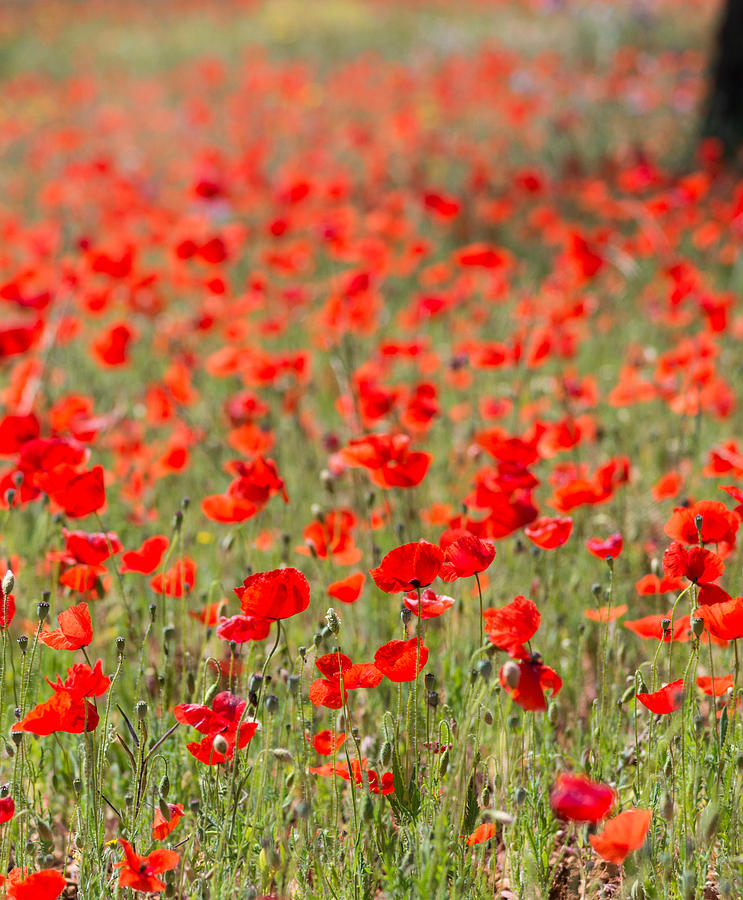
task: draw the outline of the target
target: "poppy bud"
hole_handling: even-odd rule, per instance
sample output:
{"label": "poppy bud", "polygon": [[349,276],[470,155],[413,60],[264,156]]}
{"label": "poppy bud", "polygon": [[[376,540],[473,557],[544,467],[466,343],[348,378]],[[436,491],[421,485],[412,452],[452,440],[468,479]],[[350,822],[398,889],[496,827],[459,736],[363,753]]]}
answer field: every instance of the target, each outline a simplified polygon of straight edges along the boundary
{"label": "poppy bud", "polygon": [[704,630],[704,619],[699,617],[691,617],[691,623],[692,631],[697,638],[701,637]]}
{"label": "poppy bud", "polygon": [[160,812],[166,823],[171,821],[172,815],[169,806],[164,797],[161,796],[159,799],[158,804]]}
{"label": "poppy bud", "polygon": [[22,635],[16,640],[22,653],[26,653],[28,642],[28,638],[26,635]]}
{"label": "poppy bud", "polygon": [[520,669],[517,663],[511,660],[510,660],[505,663],[501,669],[501,678],[512,690],[518,687],[520,680]]}
{"label": "poppy bud", "polygon": [[449,761],[449,752],[448,748],[441,753],[439,761],[439,776],[442,777],[445,775],[448,769]]}
{"label": "poppy bud", "polygon": [[548,719],[550,723],[554,725],[557,721],[559,717],[559,708],[557,703],[551,703],[548,710]]}
{"label": "poppy bud", "polygon": [[483,680],[487,681],[490,679],[492,672],[492,664],[489,659],[482,659],[477,664],[477,671],[479,675]]}
{"label": "poppy bud", "polygon": [[335,610],[331,606],[327,611],[325,618],[327,626],[333,635],[338,636],[340,629],[341,621]]}
{"label": "poppy bud", "polygon": [[424,682],[426,690],[429,691],[433,690],[435,686],[436,678],[435,673],[427,672],[424,677]]}
{"label": "poppy bud", "polygon": [[391,761],[393,753],[393,744],[387,740],[382,743],[380,755],[380,762],[383,767],[385,767],[389,765]]}
{"label": "poppy bud", "polygon": [[123,655],[125,648],[125,638],[122,636],[118,636],[115,641],[116,650],[119,655]]}
{"label": "poppy bud", "polygon": [[250,693],[256,693],[260,690],[262,683],[262,675],[254,674],[250,676],[248,684],[248,689]]}
{"label": "poppy bud", "polygon": [[145,719],[147,715],[148,711],[148,707],[146,701],[139,701],[136,705],[136,714],[137,718],[141,721]]}
{"label": "poppy bud", "polygon": [[15,578],[14,573],[9,568],[2,580],[2,592],[7,595],[13,592],[15,585]]}
{"label": "poppy bud", "polygon": [[493,724],[494,718],[492,711],[489,709],[485,708],[482,713],[482,717],[485,724],[489,726]]}
{"label": "poppy bud", "polygon": [[370,822],[374,819],[374,804],[370,795],[371,794],[366,794],[362,802],[361,811],[361,817],[363,821]]}
{"label": "poppy bud", "polygon": [[271,751],[272,755],[281,763],[286,764],[294,763],[294,755],[286,748],[280,747],[282,748],[273,748]]}
{"label": "poppy bud", "polygon": [[50,604],[46,601],[41,600],[37,605],[37,617],[40,622],[44,622],[48,616],[50,607]]}
{"label": "poppy bud", "polygon": [[212,744],[213,749],[216,754],[222,755],[226,754],[228,749],[228,745],[227,741],[221,734],[217,734],[214,738]]}
{"label": "poppy bud", "polygon": [[278,711],[279,707],[279,700],[277,696],[273,694],[270,694],[265,697],[264,706],[269,715],[273,715]]}
{"label": "poppy bud", "polygon": [[514,797],[514,804],[517,806],[521,806],[525,801],[527,797],[527,792],[523,787],[519,787],[515,792]]}
{"label": "poppy bud", "polygon": [[300,819],[306,819],[309,815],[311,808],[310,804],[305,800],[300,800],[296,805],[295,810],[296,816]]}

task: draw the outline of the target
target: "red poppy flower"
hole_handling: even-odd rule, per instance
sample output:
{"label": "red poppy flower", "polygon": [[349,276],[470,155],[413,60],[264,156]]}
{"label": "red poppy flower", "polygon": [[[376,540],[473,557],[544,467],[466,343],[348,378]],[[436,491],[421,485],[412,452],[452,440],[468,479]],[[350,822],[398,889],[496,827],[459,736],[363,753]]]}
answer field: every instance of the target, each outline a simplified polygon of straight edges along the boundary
{"label": "red poppy flower", "polygon": [[246,614],[273,620],[277,620],[289,618],[303,611],[310,605],[310,589],[306,577],[296,568],[283,568],[255,574],[245,579],[243,585],[234,589],[235,594],[240,598],[242,611]]}
{"label": "red poppy flower", "polygon": [[549,689],[554,697],[559,692],[562,686],[562,680],[553,669],[529,658],[518,664],[519,676],[517,685],[513,688],[508,682],[505,666],[500,669],[500,681],[501,685],[517,704],[527,711],[544,711],[548,708],[544,692]]}
{"label": "red poppy flower", "polygon": [[710,676],[698,676],[696,682],[699,689],[706,695],[711,696],[719,697],[725,694],[728,689],[732,687],[734,682],[732,674],[722,676],[718,676],[714,678]]}
{"label": "red poppy flower", "polygon": [[589,839],[595,851],[607,862],[621,865],[631,851],[639,849],[643,844],[647,835],[652,817],[652,810],[632,809],[621,813],[605,823],[604,829],[599,835],[589,835]]}
{"label": "red poppy flower", "polygon": [[205,516],[213,521],[224,524],[233,524],[242,522],[254,516],[260,511],[260,507],[249,501],[227,494],[216,494],[205,497],[201,503],[201,509]]}
{"label": "red poppy flower", "polygon": [[404,597],[403,602],[406,608],[413,612],[416,617],[420,616],[421,619],[428,619],[438,617],[451,608],[455,601],[451,596],[436,594],[432,589],[428,588],[421,592],[419,605],[418,593],[414,591],[408,592]]}
{"label": "red poppy flower", "polygon": [[341,509],[329,511],[322,520],[315,521],[305,528],[303,533],[305,544],[296,548],[297,552],[303,555],[314,555],[322,559],[331,558],[339,565],[353,565],[361,559],[362,551],[355,545],[352,529],[357,521],[351,510]]}
{"label": "red poppy flower", "polygon": [[490,566],[496,554],[496,549],[491,543],[481,540],[473,535],[465,534],[446,545],[444,555],[444,561],[441,568],[440,576],[444,582],[452,582],[460,578],[467,578],[484,571]]}
{"label": "red poppy flower", "polygon": [[625,603],[616,607],[601,606],[598,610],[592,609],[587,609],[583,612],[585,617],[592,621],[604,624],[615,621],[627,612],[628,607]]}
{"label": "red poppy flower", "polygon": [[9,796],[0,798],[0,824],[11,821],[15,813],[15,804],[13,798]]}
{"label": "red poppy flower", "polygon": [[623,547],[623,539],[621,533],[617,532],[612,534],[606,539],[592,538],[586,541],[585,545],[591,554],[601,559],[605,559],[610,556],[615,559],[621,554]]}
{"label": "red poppy flower", "polygon": [[531,639],[539,628],[541,616],[534,601],[519,595],[510,603],[500,608],[490,608],[483,611],[484,629],[491,642],[498,648],[506,651],[515,659],[529,659],[529,652],[523,645]]}
{"label": "red poppy flower", "polygon": [[121,559],[120,573],[134,572],[146,575],[150,574],[158,568],[169,546],[169,538],[163,535],[156,535],[145,540],[139,549],[123,553]]}
{"label": "red poppy flower", "polygon": [[650,595],[674,592],[684,588],[684,583],[682,579],[677,577],[667,577],[661,578],[654,574],[649,574],[639,579],[635,584],[635,588],[638,594],[643,595]]}
{"label": "red poppy flower", "polygon": [[[374,663],[353,664],[350,658],[344,654],[328,653],[316,659],[315,665],[324,677],[313,681],[309,690],[309,698],[313,705],[339,710],[345,701],[348,689],[374,688],[381,682],[383,675]],[[343,698],[340,688],[342,678],[343,684]]]}
{"label": "red poppy flower", "polygon": [[69,518],[80,518],[101,509],[105,503],[105,493],[103,468],[99,465],[88,471],[74,476],[60,489],[52,492],[52,498],[64,511]]}
{"label": "red poppy flower", "polygon": [[346,734],[342,732],[340,733],[328,730],[324,730],[316,734],[312,740],[313,745],[315,749],[320,755],[327,756],[331,755],[339,749],[345,742],[347,738]]}
{"label": "red poppy flower", "polygon": [[65,548],[68,554],[72,557],[71,561],[89,565],[98,565],[110,558],[112,554],[118,554],[124,547],[116,534],[112,532],[105,533],[87,533],[83,531],[69,531],[63,528],[63,533],[65,537]]}
{"label": "red poppy flower", "polygon": [[568,773],[563,773],[558,776],[555,786],[550,794],[550,804],[554,813],[557,817],[571,821],[596,823],[602,820],[608,814],[615,802],[615,793],[612,788],[605,784],[594,782],[585,776]]}
{"label": "red poppy flower", "polygon": [[84,664],[76,664],[68,669],[67,677],[64,683],[58,678],[56,684],[48,681],[54,692],[52,697],[38,705],[21,720],[12,726],[12,731],[23,731],[39,735],[48,735],[58,731],[77,734],[94,730],[97,726],[99,717],[95,707],[87,698],[102,696],[109,688],[111,679],[102,673],[102,662],[98,660],[93,669]]}
{"label": "red poppy flower", "polygon": [[87,603],[83,602],[59,613],[57,617],[59,628],[53,631],[41,631],[39,635],[39,642],[54,649],[76,650],[89,645],[93,637],[92,622]]}
{"label": "red poppy flower", "polygon": [[666,550],[663,557],[663,571],[670,576],[684,577],[697,584],[705,584],[712,583],[723,574],[725,566],[721,558],[713,552],[697,546],[693,546],[687,549],[679,542],[674,541]]}
{"label": "red poppy flower", "polygon": [[7,878],[0,875],[0,885],[5,885],[8,900],[56,900],[65,888],[67,883],[63,874],[55,870],[45,869],[29,875],[25,869],[15,867],[9,871]]}
{"label": "red poppy flower", "polygon": [[429,586],[441,571],[444,555],[438,546],[423,540],[402,545],[389,552],[383,559],[380,567],[369,571],[379,588],[386,593],[392,593],[415,590]]}
{"label": "red poppy flower", "polygon": [[[176,720],[184,724],[188,724],[207,737],[198,742],[191,742],[186,747],[196,759],[209,765],[215,765],[233,758],[236,747],[241,749],[247,745],[258,729],[258,722],[247,720],[240,721],[247,702],[224,690],[214,697],[211,708],[196,704],[178,704],[173,711]],[[221,735],[227,743],[227,748],[224,754],[213,748],[214,737]]]}
{"label": "red poppy flower", "polygon": [[356,572],[349,575],[345,578],[330,584],[327,590],[329,596],[341,602],[350,604],[356,602],[359,598],[361,594],[365,580],[365,576],[363,572]]}
{"label": "red poppy flower", "polygon": [[526,536],[537,546],[546,550],[556,549],[567,541],[572,531],[573,521],[571,517],[542,517],[537,519],[524,529]]}
{"label": "red poppy flower", "polygon": [[194,619],[209,627],[216,625],[220,619],[220,613],[223,608],[227,604],[227,600],[223,598],[207,605],[198,610],[188,610],[188,616]]}
{"label": "red poppy flower", "polygon": [[195,582],[197,567],[196,563],[188,557],[177,560],[175,564],[164,573],[157,574],[150,581],[151,590],[156,593],[179,598],[192,589]]}
{"label": "red poppy flower", "polygon": [[152,830],[152,836],[154,840],[164,840],[176,827],[181,819],[185,814],[184,807],[180,804],[168,804],[168,809],[170,814],[170,818],[166,819],[159,808],[155,811],[154,820]]}
{"label": "red poppy flower", "polygon": [[120,869],[119,882],[119,887],[129,887],[136,891],[149,892],[164,891],[166,886],[156,876],[177,866],[181,856],[175,851],[164,849],[158,849],[146,856],[139,856],[127,841],[119,838],[119,843],[123,848],[125,855],[125,859],[115,864],[114,868]]}
{"label": "red poppy flower", "polygon": [[[397,683],[415,680],[418,674],[424,667],[428,659],[428,649],[422,645],[418,654],[418,638],[413,638],[407,641],[399,640],[391,641],[379,648],[375,654],[374,663],[378,670],[390,680]],[[416,670],[416,660],[418,665]]]}
{"label": "red poppy flower", "polygon": [[703,583],[699,585],[696,601],[699,606],[708,606],[731,601],[733,598],[722,588],[714,584]]}
{"label": "red poppy flower", "polygon": [[13,621],[16,611],[15,599],[13,594],[5,595],[0,587],[0,628],[7,628]]}
{"label": "red poppy flower", "polygon": [[640,693],[636,694],[637,699],[647,708],[652,712],[656,714],[669,714],[679,708],[682,702],[684,691],[684,683],[682,678],[665,685],[660,689],[652,693]]}
{"label": "red poppy flower", "polygon": [[395,487],[404,488],[417,486],[424,479],[433,457],[428,453],[409,450],[410,438],[406,435],[374,434],[350,442],[349,446],[341,450],[339,455],[343,463],[350,467],[361,467],[366,468],[373,483],[383,489]]}
{"label": "red poppy flower", "polygon": [[702,543],[721,543],[734,544],[740,520],[719,501],[700,501],[689,507],[677,507],[664,527],[665,532],[671,539],[687,545],[699,544],[699,536],[695,518],[700,515],[702,519],[701,536]]}
{"label": "red poppy flower", "polygon": [[664,614],[652,614],[636,620],[629,620],[624,622],[624,627],[645,639],[663,640],[664,642],[683,641],[685,637],[685,632],[689,626],[689,617],[679,617],[673,620],[673,628],[664,633],[662,626],[662,620],[667,619],[671,621],[672,614],[670,610]]}
{"label": "red poppy flower", "polygon": [[220,617],[216,631],[217,636],[220,640],[238,643],[243,643],[250,641],[264,640],[270,634],[271,620],[255,616],[250,616],[238,614],[228,618]]}
{"label": "red poppy flower", "polygon": [[467,839],[467,845],[469,846],[481,844],[496,836],[497,829],[495,823],[483,823],[472,832]]}
{"label": "red poppy flower", "polygon": [[697,616],[704,619],[705,627],[713,637],[723,640],[735,640],[743,636],[743,597],[737,597],[728,601],[698,607],[695,612]]}

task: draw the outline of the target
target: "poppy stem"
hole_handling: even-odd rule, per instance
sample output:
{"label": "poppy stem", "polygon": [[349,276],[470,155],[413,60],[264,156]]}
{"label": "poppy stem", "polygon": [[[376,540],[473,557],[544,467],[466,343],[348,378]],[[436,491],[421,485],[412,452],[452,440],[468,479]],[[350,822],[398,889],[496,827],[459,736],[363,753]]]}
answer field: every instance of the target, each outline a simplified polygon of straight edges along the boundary
{"label": "poppy stem", "polygon": [[476,571],[475,576],[478,590],[479,602],[479,647],[482,648],[484,641],[483,603],[483,601],[481,585],[478,573]]}

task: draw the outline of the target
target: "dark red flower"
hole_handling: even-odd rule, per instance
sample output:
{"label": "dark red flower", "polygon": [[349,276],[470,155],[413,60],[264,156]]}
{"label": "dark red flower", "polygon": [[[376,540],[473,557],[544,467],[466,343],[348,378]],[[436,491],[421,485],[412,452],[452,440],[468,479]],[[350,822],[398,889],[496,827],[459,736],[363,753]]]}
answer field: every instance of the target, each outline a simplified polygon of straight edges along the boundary
{"label": "dark red flower", "polygon": [[415,590],[429,586],[440,572],[444,556],[439,547],[424,540],[402,545],[389,552],[383,559],[379,567],[369,571],[377,585],[384,593],[392,593]]}
{"label": "dark red flower", "polygon": [[216,629],[217,637],[222,640],[238,643],[243,643],[250,641],[264,640],[270,634],[271,620],[255,616],[237,614],[227,618],[221,617]]}

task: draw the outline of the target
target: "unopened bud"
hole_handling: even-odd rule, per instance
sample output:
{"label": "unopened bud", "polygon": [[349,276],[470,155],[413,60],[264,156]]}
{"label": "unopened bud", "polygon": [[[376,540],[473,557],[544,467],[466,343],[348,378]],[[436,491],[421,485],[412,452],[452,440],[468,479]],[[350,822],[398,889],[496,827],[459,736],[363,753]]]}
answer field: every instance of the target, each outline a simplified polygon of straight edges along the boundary
{"label": "unopened bud", "polygon": [[166,801],[164,797],[160,796],[158,804],[159,808],[161,814],[166,822],[170,822],[172,815],[169,805]]}
{"label": "unopened bud", "polygon": [[280,762],[286,764],[294,763],[294,755],[286,748],[273,748],[271,751],[272,755]]}
{"label": "unopened bud", "polygon": [[340,629],[341,621],[335,610],[331,606],[327,611],[325,618],[327,626],[333,635],[338,636]]}
{"label": "unopened bud", "polygon": [[220,734],[219,734],[214,737],[212,744],[213,749],[215,753],[221,755],[225,755],[228,749],[228,744],[226,739]]}
{"label": "unopened bud", "polygon": [[2,590],[5,595],[7,595],[13,592],[15,585],[15,578],[14,573],[9,568],[3,577],[2,582]]}
{"label": "unopened bud", "polygon": [[141,721],[145,719],[147,715],[148,711],[148,704],[144,701],[139,701],[136,705],[136,713],[137,719]]}
{"label": "unopened bud", "polygon": [[510,660],[505,663],[501,669],[501,680],[509,687],[513,690],[518,687],[520,681],[521,673],[518,664],[511,660]]}

